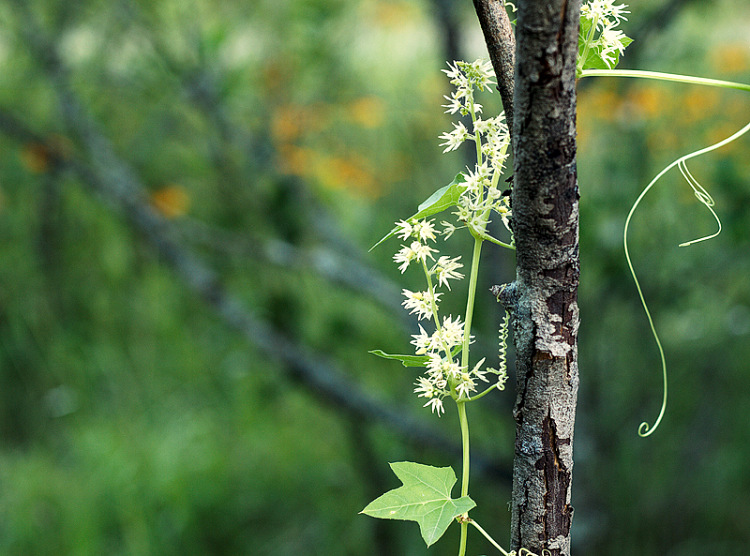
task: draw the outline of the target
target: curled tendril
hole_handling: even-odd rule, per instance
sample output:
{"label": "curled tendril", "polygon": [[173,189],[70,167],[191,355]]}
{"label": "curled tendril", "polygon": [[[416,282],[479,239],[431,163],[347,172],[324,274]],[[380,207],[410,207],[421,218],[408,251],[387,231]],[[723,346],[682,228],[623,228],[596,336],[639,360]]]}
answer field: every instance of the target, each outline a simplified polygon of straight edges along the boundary
{"label": "curled tendril", "polygon": [[659,351],[662,369],[663,393],[662,405],[658,417],[652,426],[647,422],[641,423],[638,429],[639,436],[644,437],[650,436],[658,427],[665,413],[667,401],[668,386],[666,362],[663,349],[650,312],[647,305],[630,257],[627,236],[632,216],[644,197],[665,173],[677,166],[699,201],[706,206],[717,221],[718,229],[715,233],[680,244],[680,246],[687,246],[716,237],[721,231],[721,223],[713,208],[715,203],[711,196],[690,173],[686,165],[687,160],[705,154],[728,144],[750,131],[750,122],[746,126],[729,137],[714,144],[681,157],[673,162],[661,171],[643,190],[632,206],[626,220],[623,232],[623,242],[627,264],[636,287],[644,311],[647,317],[651,331]]}
{"label": "curled tendril", "polygon": [[[537,554],[526,548],[521,548],[517,551],[513,550],[509,552],[503,549],[479,524],[474,520],[466,516],[457,518],[459,522],[471,524],[496,548],[505,556],[540,556]],[[545,547],[541,552],[541,556],[547,556],[552,556],[551,551]]]}
{"label": "curled tendril", "polygon": [[500,375],[501,375],[507,372],[507,344],[510,315],[506,310],[504,318],[499,328],[499,357],[498,370]]}
{"label": "curled tendril", "polygon": [[695,197],[709,210],[716,221],[718,226],[717,232],[700,238],[679,244],[680,247],[686,247],[696,243],[711,239],[719,235],[722,229],[721,221],[713,209],[715,202],[712,197],[693,176],[687,167],[685,160],[679,160],[678,167],[681,173],[693,190]]}
{"label": "curled tendril", "polygon": [[[508,556],[540,556],[526,548],[521,548],[518,552],[514,551],[510,552]],[[551,551],[545,547],[541,552],[541,556],[552,556]]]}

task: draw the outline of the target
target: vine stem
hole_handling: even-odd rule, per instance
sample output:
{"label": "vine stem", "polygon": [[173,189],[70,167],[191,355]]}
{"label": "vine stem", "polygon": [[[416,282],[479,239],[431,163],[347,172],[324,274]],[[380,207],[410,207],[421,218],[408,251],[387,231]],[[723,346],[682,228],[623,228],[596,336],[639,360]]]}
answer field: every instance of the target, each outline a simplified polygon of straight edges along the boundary
{"label": "vine stem", "polygon": [[473,520],[469,520],[469,522],[498,550],[505,556],[511,556],[511,554],[503,549],[479,524]]}
{"label": "vine stem", "polygon": [[468,373],[469,359],[469,355],[470,335],[473,317],[474,306],[477,286],[479,262],[483,238],[475,236],[473,250],[466,310],[465,314],[464,335],[462,350],[462,359],[461,363]]}
{"label": "vine stem", "polygon": [[[470,463],[469,450],[469,436],[468,421],[466,411],[466,401],[458,401],[457,404],[462,440],[462,472],[461,497],[468,496],[469,478]],[[464,556],[466,551],[468,527],[467,519],[469,514],[464,514],[465,519],[461,520],[460,527],[460,533],[459,556]]]}
{"label": "vine stem", "polygon": [[585,45],[583,53],[579,56],[577,64],[579,73],[582,71],[582,67],[588,55],[593,37],[598,25],[599,17],[598,15],[595,15],[594,19],[591,26],[589,30],[588,36],[585,41]]}
{"label": "vine stem", "polygon": [[[464,327],[464,336],[461,366],[468,372],[469,362],[470,364],[469,353],[470,336],[477,285],[479,262],[483,240],[475,235],[473,251]],[[458,399],[457,404],[462,441],[462,471],[461,496],[468,496],[470,471],[470,450],[468,421],[466,411],[466,400]],[[468,523],[462,519],[460,537],[459,556],[465,556],[468,528]]]}
{"label": "vine stem", "polygon": [[[632,217],[643,198],[666,172],[677,166],[700,202],[706,206],[718,223],[718,231],[713,234],[679,244],[682,248],[714,237],[721,232],[721,222],[712,207],[714,203],[711,197],[692,175],[687,168],[686,161],[724,146],[750,131],[750,123],[728,138],[679,158],[662,170],[644,189],[633,204],[627,216],[623,232],[623,243],[626,261],[659,352],[662,370],[663,396],[660,411],[654,423],[642,422],[638,429],[638,434],[642,437],[650,436],[658,427],[665,413],[668,393],[668,382],[666,362],[663,348],[640,284],[633,266],[628,247],[628,232]],[[596,76],[609,77],[624,77],[648,79],[750,91],[749,84],[684,75],[641,70],[601,69],[587,69],[579,73],[579,78]]]}
{"label": "vine stem", "polygon": [[[666,362],[663,348],[640,284],[634,269],[629,250],[628,241],[628,232],[633,215],[643,199],[663,175],[676,166],[684,167],[687,160],[715,150],[735,140],[750,131],[750,123],[729,137],[712,145],[683,156],[674,161],[653,178],[651,182],[645,187],[632,206],[627,216],[623,232],[623,245],[627,264],[638,293],[642,306],[647,317],[652,334],[658,348],[662,367],[663,397],[660,412],[655,422],[651,425],[646,422],[641,423],[638,430],[638,434],[643,437],[650,436],[658,427],[661,422],[665,412],[667,401],[668,383]],[[699,190],[688,178],[688,183],[690,184],[699,200],[707,207],[718,221],[715,213],[711,207],[711,199],[706,193],[704,197],[698,194],[706,191],[698,184]],[[681,246],[686,246],[716,235],[709,236],[681,244]]]}
{"label": "vine stem", "polygon": [[605,77],[624,77],[639,78],[702,85],[750,91],[750,85],[742,83],[675,74],[642,70],[629,70],[613,69],[609,70],[599,69],[586,69],[581,72],[579,78],[600,76]]}

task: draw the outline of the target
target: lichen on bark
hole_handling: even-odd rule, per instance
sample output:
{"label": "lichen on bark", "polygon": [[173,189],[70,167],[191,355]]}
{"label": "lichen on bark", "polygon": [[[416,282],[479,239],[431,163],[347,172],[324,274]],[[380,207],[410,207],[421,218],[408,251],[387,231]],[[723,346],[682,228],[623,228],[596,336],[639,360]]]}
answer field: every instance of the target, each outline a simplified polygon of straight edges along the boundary
{"label": "lichen on bark", "polygon": [[577,340],[579,321],[577,294],[579,275],[578,240],[578,193],[575,154],[575,71],[578,25],[578,2],[530,0],[519,4],[517,31],[514,144],[513,226],[517,251],[517,278],[510,291],[517,300],[513,311],[514,341],[516,345],[518,392],[514,411],[517,427],[514,465],[511,538],[512,549],[526,548],[538,554],[547,549],[554,555],[570,555],[572,452],[573,432],[578,385]]}

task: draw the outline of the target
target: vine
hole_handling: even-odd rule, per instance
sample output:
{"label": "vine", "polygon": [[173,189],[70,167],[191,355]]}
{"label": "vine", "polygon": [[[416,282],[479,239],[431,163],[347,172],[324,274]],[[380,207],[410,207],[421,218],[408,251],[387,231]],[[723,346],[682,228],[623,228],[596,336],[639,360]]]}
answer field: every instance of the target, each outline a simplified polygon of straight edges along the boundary
{"label": "vine", "polygon": [[[453,499],[451,491],[458,479],[452,467],[439,468],[412,462],[390,463],[402,486],[387,492],[370,503],[360,512],[373,517],[416,521],[427,547],[436,542],[454,521],[460,525],[459,556],[466,555],[468,528],[470,524],[504,556],[546,556],[552,554],[546,547],[537,554],[524,547],[508,553],[468,514],[476,505],[469,495],[470,462],[469,453],[469,430],[466,405],[483,397],[494,390],[503,390],[507,379],[507,344],[510,315],[506,311],[498,331],[499,341],[497,368],[484,367],[484,358],[475,363],[471,361],[472,325],[480,257],[484,240],[511,250],[515,248],[511,227],[512,213],[508,191],[503,192],[499,186],[508,155],[510,137],[503,113],[484,120],[482,105],[477,102],[476,93],[491,92],[492,68],[487,61],[478,60],[470,63],[460,61],[450,64],[445,72],[455,89],[446,99],[445,112],[470,117],[471,130],[461,120],[452,124],[453,129],[440,135],[444,153],[455,151],[465,142],[472,143],[476,158],[474,168],[458,174],[451,183],[439,189],[419,206],[411,217],[399,221],[373,248],[395,236],[403,241],[393,259],[402,275],[413,263],[424,277],[425,289],[420,291],[403,290],[403,307],[418,318],[420,332],[411,336],[415,354],[402,355],[373,350],[373,354],[424,371],[416,378],[414,392],[438,417],[445,413],[445,403],[452,401],[456,404],[462,448],[461,496]],[[615,69],[621,56],[632,40],[617,28],[628,13],[627,6],[614,4],[613,0],[591,0],[581,6],[577,78],[608,76],[640,78],[705,85],[750,91],[750,85],[739,83],[656,72]],[[654,177],[637,198],[627,216],[623,233],[625,257],[661,357],[663,391],[661,410],[653,425],[643,422],[638,429],[639,436],[649,436],[659,427],[666,410],[668,387],[666,357],[630,257],[628,233],[633,215],[645,196],[664,174],[676,166],[698,199],[712,214],[718,225],[717,232],[680,244],[687,246],[713,238],[721,232],[721,222],[714,209],[714,199],[686,168],[688,160],[722,147],[750,131],[750,123],[727,139],[679,158]],[[466,308],[463,316],[443,315],[440,310],[445,290],[452,293],[451,283],[465,278],[461,257],[440,254],[437,242],[446,240],[459,230],[467,230],[473,240]],[[486,229],[493,215],[500,218],[508,233],[508,239],[502,240],[491,236]],[[442,220],[438,226],[433,217],[450,209],[457,223]],[[504,287],[496,285],[491,291],[498,298]]]}

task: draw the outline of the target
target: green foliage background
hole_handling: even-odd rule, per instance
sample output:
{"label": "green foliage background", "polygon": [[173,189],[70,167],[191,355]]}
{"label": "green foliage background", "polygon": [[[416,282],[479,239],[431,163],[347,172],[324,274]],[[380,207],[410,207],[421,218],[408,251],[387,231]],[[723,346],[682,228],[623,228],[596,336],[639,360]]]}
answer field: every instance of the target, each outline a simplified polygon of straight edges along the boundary
{"label": "green foliage background", "polygon": [[[450,56],[472,58],[485,54],[472,6],[424,0],[82,1],[74,3],[8,0],[0,5],[0,111],[20,118],[44,141],[22,140],[0,127],[0,555],[450,554],[456,546],[451,533],[427,552],[414,524],[373,520],[356,514],[377,495],[397,485],[386,463],[406,459],[459,469],[457,455],[421,445],[377,421],[357,419],[290,374],[286,365],[234,331],[188,287],[129,221],[66,165],[74,158],[95,165],[96,158],[63,120],[57,86],[29,46],[48,34],[66,67],[73,92],[148,191],[144,197],[190,250],[207,262],[246,310],[292,341],[324,356],[352,382],[387,405],[434,426],[436,421],[411,394],[414,371],[369,355],[367,349],[405,352],[411,327],[397,310],[399,287],[418,287],[416,275],[401,277],[390,259],[396,239],[367,254],[365,250],[468,162],[461,154],[441,155],[437,137],[450,124],[439,108],[448,85],[439,71]],[[638,423],[655,418],[661,396],[657,354],[624,262],[620,233],[630,204],[655,173],[678,156],[727,136],[750,120],[750,98],[744,93],[619,80],[580,83],[579,116],[582,259],[579,416],[575,442],[574,549],[578,555],[741,553],[750,543],[750,516],[744,509],[750,493],[750,235],[750,144],[747,138],[689,165],[715,198],[726,230],[714,241],[682,250],[677,244],[711,231],[712,219],[676,175],[670,175],[647,199],[632,225],[632,253],[667,352],[671,383],[670,404],[662,428],[646,441],[636,435]],[[623,66],[750,82],[750,9],[745,1],[685,2],[661,22],[651,18],[668,2],[637,1],[624,31],[636,41],[623,59]],[[473,479],[474,516],[500,539],[507,538],[510,463],[513,455],[512,390],[470,407],[474,445],[491,464]],[[489,293],[478,309],[477,349],[491,356],[500,314]],[[486,251],[486,286],[513,279],[513,258]],[[447,413],[438,423],[457,438],[455,414]],[[488,114],[500,109],[498,94],[484,100]],[[476,535],[470,541],[475,553],[491,553]],[[380,279],[333,280],[336,274]]]}

